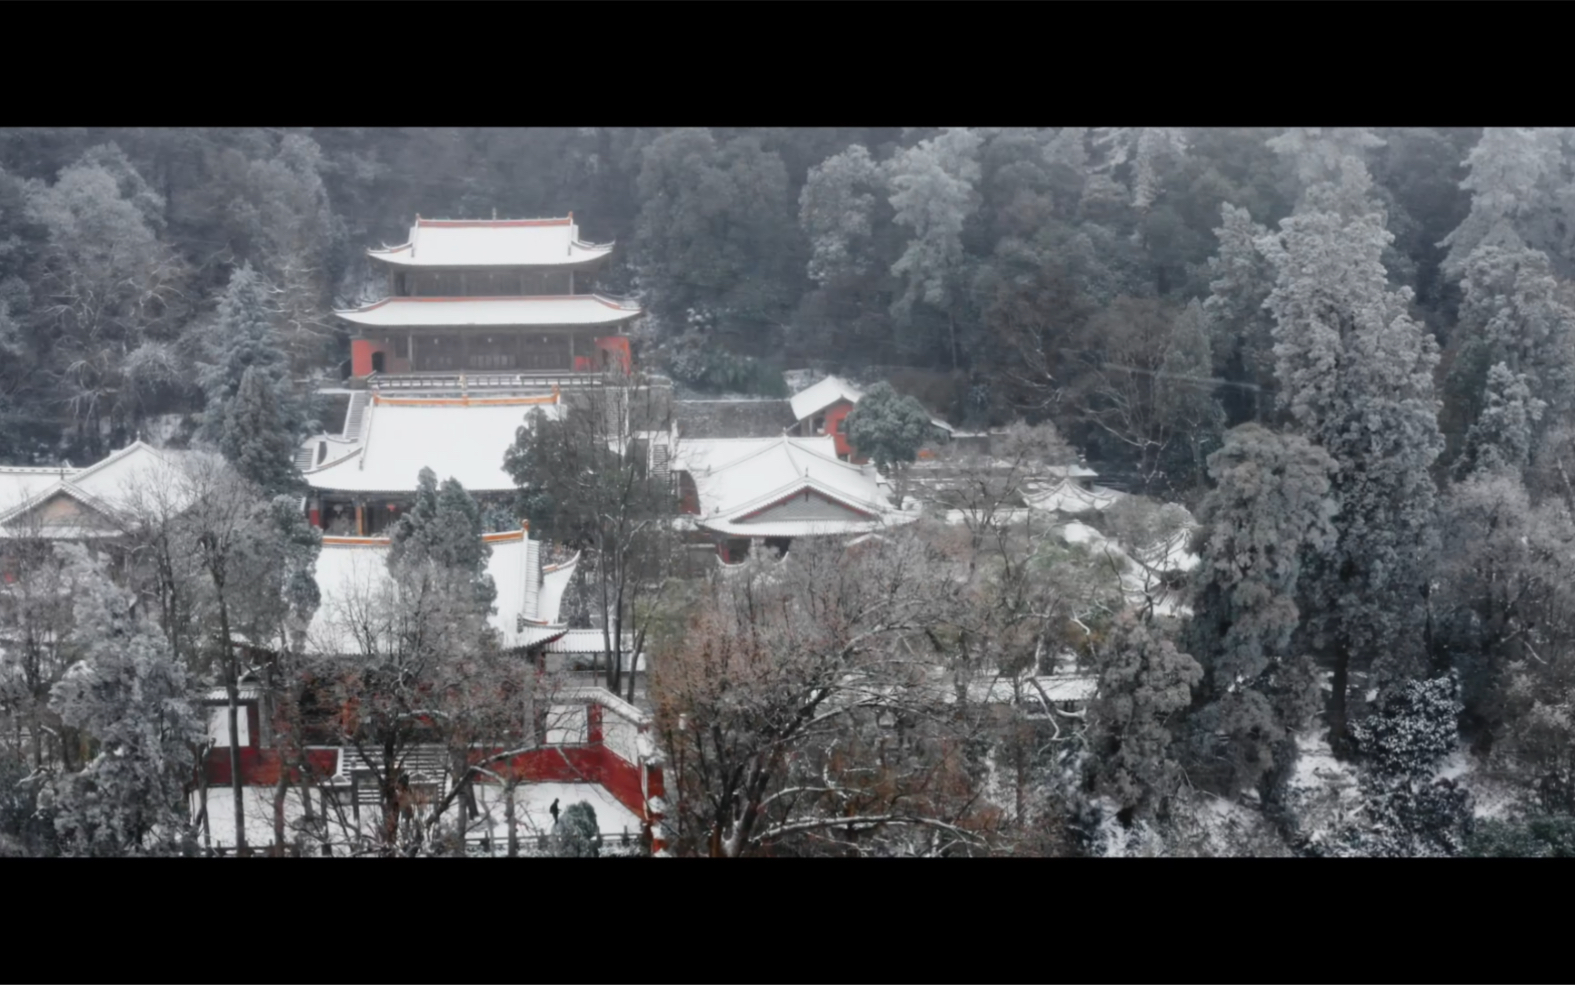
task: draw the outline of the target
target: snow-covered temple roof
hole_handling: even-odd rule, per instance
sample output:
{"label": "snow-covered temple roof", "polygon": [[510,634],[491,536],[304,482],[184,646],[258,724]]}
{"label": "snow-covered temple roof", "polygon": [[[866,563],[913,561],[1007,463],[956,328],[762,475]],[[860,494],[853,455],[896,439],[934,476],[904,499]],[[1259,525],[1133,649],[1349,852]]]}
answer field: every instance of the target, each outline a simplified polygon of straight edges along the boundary
{"label": "snow-covered temple roof", "polygon": [[576,265],[599,260],[611,252],[613,244],[593,244],[580,241],[578,228],[571,213],[568,217],[514,220],[439,220],[416,218],[406,244],[367,251],[369,256],[395,265],[411,267],[499,267]]}
{"label": "snow-covered temple roof", "polygon": [[449,399],[391,398],[377,395],[367,405],[358,444],[344,444],[345,453],[303,473],[311,488],[351,492],[414,492],[421,468],[431,467],[440,481],[453,477],[472,493],[515,490],[514,480],[503,469],[504,455],[533,410],[538,409],[556,420],[564,408],[552,398],[485,398]]}
{"label": "snow-covered temple roof", "polygon": [[790,400],[795,419],[802,421],[815,413],[843,400],[856,404],[863,394],[861,390],[842,378],[835,376],[829,376],[796,394]]}
{"label": "snow-covered temple roof", "polygon": [[[699,439],[679,442],[670,468],[688,472],[695,482],[700,513],[695,522],[708,530],[736,536],[765,537],[865,533],[914,518],[892,510],[879,473],[870,465],[854,465],[838,460],[833,437],[799,438],[785,436],[761,439]],[[800,498],[812,507],[791,503]]]}
{"label": "snow-covered temple roof", "polygon": [[41,519],[46,535],[63,540],[117,533],[111,521],[141,493],[155,490],[178,491],[181,485],[174,481],[180,453],[160,450],[139,440],[87,468],[0,468],[0,537],[15,536],[22,526],[23,517],[54,498],[65,497],[104,517],[105,523],[84,522],[79,510]]}
{"label": "snow-covered temple roof", "polygon": [[[495,611],[488,621],[499,632],[503,647],[513,649],[539,645],[561,636],[568,627],[558,621],[561,599],[578,563],[578,557],[561,565],[542,567],[541,544],[520,531],[484,535],[492,549],[487,568],[497,590]],[[321,654],[360,652],[356,628],[365,625],[366,601],[393,583],[386,564],[391,542],[386,538],[328,537],[324,536],[315,571],[322,600],[308,629],[308,648]]]}
{"label": "snow-covered temple roof", "polygon": [[4,515],[48,489],[78,473],[80,469],[68,467],[0,467],[0,515]]}
{"label": "snow-covered temple roof", "polygon": [[416,327],[609,325],[626,321],[642,314],[638,305],[593,294],[526,297],[391,297],[360,308],[334,312],[341,319],[363,326],[393,328]]}

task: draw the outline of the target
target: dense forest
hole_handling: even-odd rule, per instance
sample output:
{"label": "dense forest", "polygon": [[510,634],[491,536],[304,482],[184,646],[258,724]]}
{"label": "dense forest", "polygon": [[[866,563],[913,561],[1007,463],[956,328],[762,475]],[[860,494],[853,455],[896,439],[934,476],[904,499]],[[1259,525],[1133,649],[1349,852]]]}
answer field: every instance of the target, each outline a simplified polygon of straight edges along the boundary
{"label": "dense forest", "polygon": [[[1158,851],[1204,851],[1187,833],[1184,789],[1252,803],[1272,850],[1313,854],[1543,854],[1575,852],[1575,763],[1570,746],[1575,633],[1575,130],[1503,128],[1069,128],[41,128],[0,130],[0,464],[91,461],[153,427],[170,443],[200,442],[206,414],[241,384],[223,365],[237,344],[239,297],[267,312],[298,394],[341,377],[349,342],[331,312],[385,293],[363,250],[404,241],[411,219],[574,215],[589,239],[621,244],[602,284],[646,306],[634,359],[690,393],[785,396],[782,371],[806,367],[889,384],[958,427],[1052,433],[1121,488],[1192,510],[1199,564],[1182,618],[1113,614],[1085,644],[1101,675],[1072,787],[1116,805],[1124,830],[1147,824]],[[1367,819],[1308,838],[1316,806],[1292,783],[1311,720],[1326,722],[1329,765],[1362,791]],[[1474,823],[1469,793],[1438,770],[1461,749],[1523,796],[1513,818]],[[1085,839],[1014,842],[1017,851],[1088,850],[1088,799],[1056,793],[1061,827]],[[718,640],[740,640],[737,587],[702,608]],[[980,639],[1000,631],[999,610],[976,609]],[[311,430],[306,403],[291,411],[291,440]],[[1050,576],[1020,591],[1067,594]]]}
{"label": "dense forest", "polygon": [[[1412,289],[1411,311],[1454,363],[1465,254],[1499,217],[1550,211],[1521,232],[1558,273],[1563,262],[1561,137],[1532,149],[1483,144],[1480,167],[1466,168],[1480,130],[1397,129],[1356,137],[1285,134],[1269,129],[444,129],[11,129],[0,135],[0,401],[6,459],[100,454],[156,414],[201,409],[194,367],[205,360],[220,293],[235,268],[249,264],[277,294],[297,375],[329,371],[348,355],[331,310],[377,294],[363,248],[403,241],[411,218],[574,215],[591,238],[621,242],[608,287],[642,296],[651,311],[642,362],[698,389],[769,392],[782,386],[774,370],[804,365],[887,377],[957,423],[998,425],[1023,414],[1052,417],[1090,455],[1171,487],[1195,486],[1207,440],[1177,435],[1179,420],[1156,408],[1178,404],[1188,432],[1213,428],[1211,399],[1231,423],[1270,422],[1278,406],[1267,317],[1259,302],[1274,274],[1251,241],[1295,211],[1307,187],[1337,172],[1343,153],[1363,161],[1388,234],[1382,260],[1391,285]],[[1536,203],[1496,190],[1523,180],[1516,168],[1541,168]],[[1445,428],[1460,431],[1476,398],[1463,396],[1444,411]]]}

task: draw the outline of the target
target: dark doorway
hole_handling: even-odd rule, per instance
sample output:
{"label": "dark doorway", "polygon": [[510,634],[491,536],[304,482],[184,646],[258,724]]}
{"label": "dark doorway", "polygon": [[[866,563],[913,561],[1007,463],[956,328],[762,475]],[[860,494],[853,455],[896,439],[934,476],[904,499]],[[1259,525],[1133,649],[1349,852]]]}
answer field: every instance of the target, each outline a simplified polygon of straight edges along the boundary
{"label": "dark doorway", "polygon": [[381,373],[385,371],[385,353],[381,351],[374,351],[371,356],[372,370],[375,373]]}

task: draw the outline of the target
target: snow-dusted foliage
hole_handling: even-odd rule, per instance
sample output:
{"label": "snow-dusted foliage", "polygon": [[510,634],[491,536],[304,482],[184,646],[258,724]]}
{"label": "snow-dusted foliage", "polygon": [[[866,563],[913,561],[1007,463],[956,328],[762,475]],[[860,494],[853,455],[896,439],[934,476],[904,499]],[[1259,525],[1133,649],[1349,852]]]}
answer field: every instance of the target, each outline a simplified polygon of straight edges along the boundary
{"label": "snow-dusted foliage", "polygon": [[1273,402],[1261,398],[1262,391],[1272,388],[1274,368],[1273,318],[1263,305],[1275,285],[1275,271],[1256,243],[1270,232],[1252,219],[1247,210],[1226,203],[1221,206],[1221,225],[1213,231],[1219,243],[1216,253],[1208,259],[1209,295],[1202,303],[1208,323],[1215,369],[1223,375],[1235,366],[1252,384],[1247,397],[1233,395],[1234,405],[1246,408],[1237,412],[1235,421],[1250,415],[1261,421]]}
{"label": "snow-dusted foliage", "polygon": [[1482,246],[1528,245],[1534,250],[1555,250],[1563,245],[1558,230],[1561,214],[1560,192],[1566,167],[1563,149],[1564,131],[1554,128],[1485,127],[1477,144],[1463,162],[1470,174],[1459,184],[1471,194],[1471,207],[1466,219],[1439,244],[1449,249],[1442,268],[1449,277],[1461,276],[1470,256]]}
{"label": "snow-dusted foliage", "polygon": [[1097,790],[1115,800],[1123,811],[1162,812],[1181,781],[1181,768],[1171,748],[1174,737],[1169,720],[1192,702],[1192,688],[1202,680],[1203,670],[1191,656],[1182,652],[1152,624],[1128,614],[1119,618],[1099,654],[1099,689],[1088,716]]}
{"label": "snow-dusted foliage", "polygon": [[1377,712],[1352,725],[1352,736],[1365,768],[1361,783],[1362,807],[1333,839],[1329,850],[1336,855],[1417,856],[1462,854],[1471,825],[1471,797],[1452,780],[1435,779],[1438,765],[1458,745],[1457,717],[1461,708],[1456,678],[1447,676],[1423,681],[1411,680],[1393,690],[1381,703]]}
{"label": "snow-dusted foliage", "polygon": [[599,853],[599,829],[595,809],[590,803],[582,801],[570,805],[563,810],[552,836],[554,855],[558,857],[597,857]]}
{"label": "snow-dusted foliage", "polygon": [[1434,534],[1435,487],[1429,469],[1443,449],[1432,376],[1439,357],[1434,339],[1408,313],[1411,291],[1390,289],[1382,260],[1383,249],[1392,241],[1380,212],[1343,211],[1318,205],[1318,196],[1310,197],[1307,208],[1282,221],[1280,232],[1258,240],[1277,272],[1277,284],[1265,304],[1275,317],[1276,369],[1282,402],[1300,431],[1330,454],[1338,466],[1332,486],[1340,517],[1338,541],[1303,582],[1310,593],[1313,643],[1336,656],[1335,735],[1342,735],[1349,660],[1377,661],[1382,672],[1405,677],[1422,667],[1419,598]]}
{"label": "snow-dusted foliage", "polygon": [[977,205],[975,187],[981,175],[977,155],[983,137],[971,128],[949,128],[938,136],[910,148],[888,163],[887,170],[896,223],[912,232],[907,247],[892,267],[892,273],[903,279],[906,288],[893,307],[900,317],[906,317],[918,300],[938,307],[948,302],[953,282],[964,255],[961,236],[965,222]]}
{"label": "snow-dusted foliage", "polygon": [[880,167],[862,145],[854,145],[811,168],[800,198],[799,220],[810,241],[811,253],[807,271],[812,280],[822,284],[843,276],[856,276],[868,270],[869,245],[878,195],[886,193],[885,179]]}
{"label": "snow-dusted foliage", "polygon": [[1310,656],[1292,644],[1303,619],[1297,601],[1305,563],[1336,543],[1335,512],[1330,480],[1335,464],[1324,451],[1297,435],[1277,435],[1251,423],[1228,432],[1225,447],[1209,458],[1215,485],[1200,508],[1202,563],[1195,572],[1197,599],[1189,632],[1195,654],[1207,669],[1207,703],[1192,722],[1199,781],[1210,780],[1228,795],[1253,786],[1270,770],[1287,766],[1296,749],[1287,739],[1289,729],[1302,729],[1316,708],[1316,678]]}
{"label": "snow-dusted foliage", "polygon": [[61,853],[87,855],[170,854],[189,844],[184,793],[192,769],[191,744],[202,736],[202,724],[187,698],[187,673],[172,659],[167,641],[137,610],[134,594],[110,581],[103,562],[78,545],[61,548],[70,560],[74,623],[70,640],[78,658],[52,690],[51,706],[66,726],[82,731],[97,751],[81,771],[57,777],[53,792],[54,821]]}

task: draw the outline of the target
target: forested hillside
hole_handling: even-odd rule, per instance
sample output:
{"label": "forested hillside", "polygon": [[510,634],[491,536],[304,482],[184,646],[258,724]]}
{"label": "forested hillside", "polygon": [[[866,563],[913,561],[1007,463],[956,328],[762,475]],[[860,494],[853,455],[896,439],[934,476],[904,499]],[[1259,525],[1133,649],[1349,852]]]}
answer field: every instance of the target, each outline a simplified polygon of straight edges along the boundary
{"label": "forested hillside", "polygon": [[[364,247],[402,241],[412,217],[528,217],[573,211],[590,238],[622,243],[608,286],[639,294],[652,311],[643,363],[703,390],[779,390],[775,369],[811,364],[854,374],[873,368],[957,423],[998,425],[1022,414],[1051,417],[1092,456],[1166,487],[1196,486],[1204,446],[1176,432],[1216,427],[1206,398],[1217,397],[1230,423],[1271,419],[1277,398],[1264,297],[1273,272],[1251,241],[1294,211],[1305,187],[1347,152],[1363,157],[1392,242],[1382,252],[1388,281],[1415,292],[1409,307],[1454,364],[1464,259],[1500,215],[1523,217],[1528,245],[1544,251],[1555,274],[1567,263],[1562,214],[1567,167],[1561,138],[1524,152],[1489,136],[1470,186],[1460,187],[1480,130],[1391,129],[1364,140],[1253,129],[773,128],[741,129],[58,129],[0,132],[0,400],[6,461],[95,455],[122,442],[150,415],[201,410],[194,366],[204,361],[220,294],[236,267],[249,264],[267,283],[283,315],[295,374],[332,373],[348,351],[329,311],[383,291],[369,282]],[[1444,410],[1445,431],[1460,432],[1477,398],[1463,393]],[[1545,172],[1521,195],[1519,167]]]}
{"label": "forested hillside", "polygon": [[[1013,462],[953,460],[958,471],[1008,476],[969,503],[943,501],[888,558],[848,563],[805,551],[806,567],[758,591],[794,601],[760,617],[752,582],[715,583],[670,616],[679,694],[757,743],[668,734],[745,772],[779,762],[789,740],[759,721],[815,722],[820,700],[847,678],[815,661],[827,650],[891,638],[863,670],[890,690],[886,657],[927,638],[946,674],[1046,665],[1048,648],[1066,648],[1100,683],[1076,722],[1015,723],[966,756],[919,728],[908,774],[877,796],[928,803],[971,849],[1027,853],[1568,854],[1575,851],[1575,594],[1575,130],[1504,128],[1065,128],[1026,128],[44,128],[0,130],[0,466],[93,461],[156,429],[158,444],[216,444],[264,494],[291,490],[289,455],[311,428],[310,391],[347,373],[348,335],[331,313],[387,293],[364,249],[404,241],[412,219],[573,216],[588,239],[620,243],[597,288],[636,297],[649,313],[635,336],[635,368],[671,378],[683,393],[786,396],[783,370],[813,368],[916,397],[927,412],[968,431],[1005,430]],[[1128,605],[1100,570],[1116,563],[980,513],[1026,502],[1024,475],[1082,456],[1113,487],[1187,508],[1197,520],[1180,606]],[[782,795],[764,782],[719,795],[713,853],[749,851],[751,819]],[[743,712],[714,670],[752,661],[768,636],[778,675]],[[1005,790],[1009,745],[1017,759],[1012,837],[978,836],[980,790]],[[1111,540],[1159,542],[1154,514],[1123,506],[1100,521]],[[906,602],[902,617],[869,617],[885,577]],[[922,707],[934,724],[968,701],[966,684]],[[887,756],[860,733],[825,763]],[[101,585],[88,617],[110,626],[119,596]],[[71,555],[72,578],[108,586],[86,558]],[[824,818],[767,827],[774,836],[831,826]]]}

